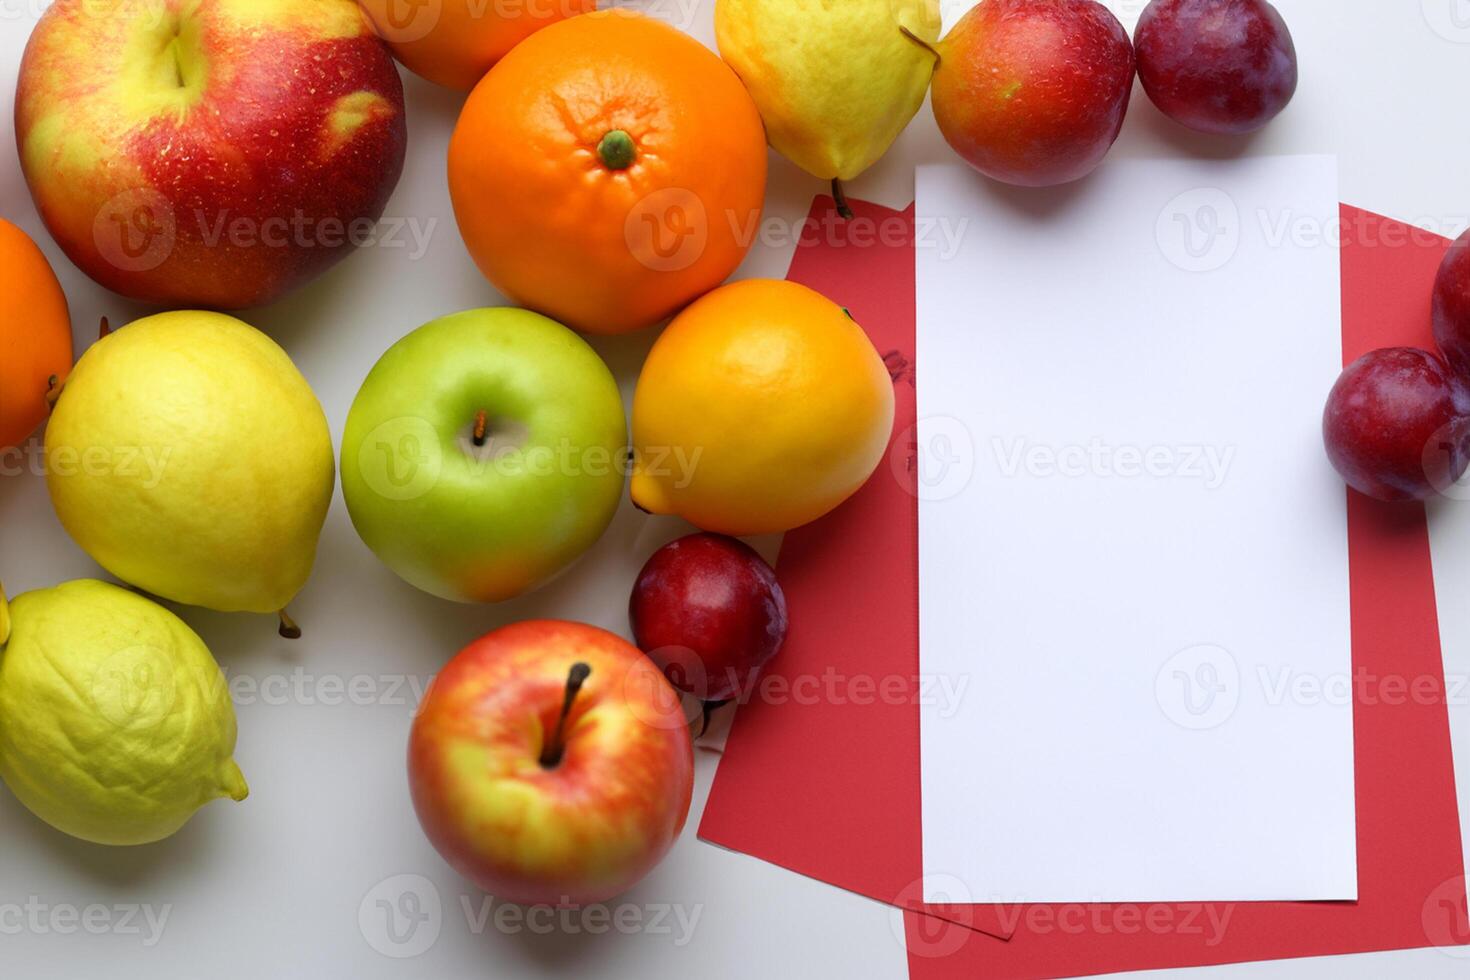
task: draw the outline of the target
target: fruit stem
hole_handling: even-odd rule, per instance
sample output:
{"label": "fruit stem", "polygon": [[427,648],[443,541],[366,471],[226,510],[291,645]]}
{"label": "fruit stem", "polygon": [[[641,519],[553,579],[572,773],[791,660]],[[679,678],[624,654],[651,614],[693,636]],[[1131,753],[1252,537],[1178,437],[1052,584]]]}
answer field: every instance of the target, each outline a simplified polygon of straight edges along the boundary
{"label": "fruit stem", "polygon": [[694,738],[702,738],[708,731],[713,713],[722,707],[730,703],[732,699],[723,699],[725,700],[703,701],[701,705],[702,713],[702,725],[700,731]]}
{"label": "fruit stem", "polygon": [[289,615],[284,608],[278,612],[280,623],[278,632],[281,637],[292,640],[300,639],[302,635],[302,631],[299,627]]}
{"label": "fruit stem", "polygon": [[4,588],[3,583],[0,583],[0,646],[5,645],[8,641],[11,630],[11,623],[9,611],[9,605]]}
{"label": "fruit stem", "polygon": [[840,178],[834,178],[832,182],[832,193],[839,215],[845,220],[850,220],[854,218],[854,213],[847,200]]}
{"label": "fruit stem", "polygon": [[475,419],[473,431],[473,442],[476,447],[483,447],[485,443],[486,439],[488,424],[488,419],[487,412],[482,409],[477,412]]}
{"label": "fruit stem", "polygon": [[590,665],[579,661],[570,668],[566,685],[563,705],[552,737],[545,746],[540,758],[540,765],[546,769],[553,769],[559,765],[564,755],[564,735],[566,720],[581,688],[591,673]]}
{"label": "fruit stem", "polygon": [[108,316],[102,316],[100,321],[99,332],[99,339],[105,339],[111,332],[111,328]]}
{"label": "fruit stem", "polygon": [[911,32],[907,27],[900,25],[899,29],[903,35],[926,50],[934,56],[934,69],[937,70],[942,60],[942,57],[938,49],[928,42],[920,38]]}
{"label": "fruit stem", "polygon": [[181,89],[187,87],[183,63],[183,57],[180,37],[176,33],[169,46],[169,53],[172,57],[172,64],[175,74],[176,87]]}
{"label": "fruit stem", "polygon": [[632,138],[625,130],[615,129],[605,134],[598,144],[596,151],[601,161],[608,169],[616,171],[626,170],[632,166],[637,157],[637,150]]}
{"label": "fruit stem", "polygon": [[48,411],[54,411],[56,405],[62,393],[65,386],[57,375],[51,375],[48,380],[48,387],[44,395],[44,399],[46,403]]}

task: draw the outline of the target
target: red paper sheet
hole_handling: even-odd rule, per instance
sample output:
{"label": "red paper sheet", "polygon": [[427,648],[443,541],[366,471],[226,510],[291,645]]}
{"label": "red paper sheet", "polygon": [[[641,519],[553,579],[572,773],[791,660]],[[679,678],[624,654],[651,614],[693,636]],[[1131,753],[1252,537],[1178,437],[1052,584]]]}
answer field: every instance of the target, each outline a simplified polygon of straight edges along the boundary
{"label": "red paper sheet", "polygon": [[[889,466],[833,516],[788,535],[777,567],[792,610],[792,632],[771,673],[775,689],[794,693],[802,678],[819,678],[814,697],[760,696],[740,708],[699,832],[708,840],[901,907],[918,910],[920,860],[917,608],[916,503],[910,491],[912,446],[913,257],[910,249],[875,236],[856,248],[830,222],[830,200],[818,199],[790,275],[845,304],[888,356],[899,387],[899,420]],[[952,977],[1039,978],[1467,943],[1465,887],[1426,522],[1422,507],[1378,505],[1353,493],[1349,502],[1360,896],[1357,903],[1250,903],[1203,905],[963,906],[907,915],[911,975],[919,980],[947,980]],[[1447,241],[1359,210],[1343,208],[1344,352],[1348,361],[1375,346],[1429,343],[1429,288]],[[912,227],[912,214],[858,204],[858,219],[873,227]]]}

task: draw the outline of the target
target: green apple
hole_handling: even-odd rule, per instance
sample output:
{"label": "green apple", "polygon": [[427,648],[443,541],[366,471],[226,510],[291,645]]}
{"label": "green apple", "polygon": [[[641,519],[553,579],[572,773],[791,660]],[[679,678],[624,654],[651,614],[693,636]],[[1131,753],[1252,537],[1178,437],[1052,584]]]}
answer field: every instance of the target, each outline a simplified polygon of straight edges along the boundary
{"label": "green apple", "polygon": [[609,525],[623,494],[628,440],[623,402],[613,375],[594,350],[574,332],[538,314],[510,307],[462,312],[423,325],[391,347],[370,372],[350,409],[342,449],[343,489],[352,522],[365,543],[404,580],[427,592],[461,602],[498,602],[543,586],[593,545]]}

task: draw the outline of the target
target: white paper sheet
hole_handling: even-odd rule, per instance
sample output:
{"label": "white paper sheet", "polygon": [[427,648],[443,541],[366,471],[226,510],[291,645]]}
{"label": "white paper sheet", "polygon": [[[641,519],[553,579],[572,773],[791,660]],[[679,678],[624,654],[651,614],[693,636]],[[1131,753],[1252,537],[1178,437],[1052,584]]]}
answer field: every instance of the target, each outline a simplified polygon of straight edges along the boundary
{"label": "white paper sheet", "polygon": [[[1336,160],[1319,156],[1225,161],[1109,161],[1091,180],[1055,191],[1008,190],[957,166],[920,168],[917,185],[918,374],[922,673],[950,677],[964,697],[922,707],[923,856],[929,902],[1144,902],[1355,899],[1356,873],[1346,500],[1343,486],[1326,462],[1319,431],[1323,401],[1342,365]],[[939,243],[959,229],[958,253]]]}

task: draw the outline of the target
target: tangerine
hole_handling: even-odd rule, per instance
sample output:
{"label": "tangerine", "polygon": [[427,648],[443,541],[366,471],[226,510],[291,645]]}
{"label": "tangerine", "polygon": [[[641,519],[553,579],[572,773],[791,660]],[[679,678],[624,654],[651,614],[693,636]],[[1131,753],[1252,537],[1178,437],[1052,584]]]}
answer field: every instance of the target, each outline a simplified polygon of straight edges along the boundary
{"label": "tangerine", "polygon": [[16,226],[0,218],[0,448],[18,447],[46,417],[48,409],[47,395],[52,376],[63,381],[72,364],[73,351],[70,317],[66,298],[48,260],[32,239]]}
{"label": "tangerine", "polygon": [[611,10],[585,14],[548,26],[514,48],[476,87],[464,107],[449,149],[449,184],[457,219],[467,247],[484,275],[510,299],[588,334],[616,334],[654,325],[724,281],[737,268],[757,235],[766,181],[766,138],[756,106],[735,73],[710,50],[673,27],[634,12]]}

